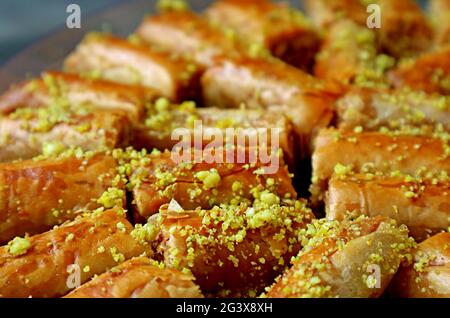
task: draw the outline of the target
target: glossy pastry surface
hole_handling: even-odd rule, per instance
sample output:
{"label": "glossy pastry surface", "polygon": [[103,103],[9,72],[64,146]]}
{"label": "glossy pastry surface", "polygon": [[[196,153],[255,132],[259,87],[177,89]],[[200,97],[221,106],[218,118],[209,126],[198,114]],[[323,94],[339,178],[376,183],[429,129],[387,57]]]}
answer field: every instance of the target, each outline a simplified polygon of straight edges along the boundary
{"label": "glossy pastry surface", "polygon": [[361,217],[353,221],[345,221],[341,223],[335,221],[329,222],[323,220],[313,222],[308,231],[310,236],[307,244],[294,260],[291,268],[282,276],[277,279],[274,285],[270,287],[264,297],[273,298],[332,298],[336,297],[351,298],[373,298],[381,296],[398,268],[401,262],[410,252],[411,248],[415,245],[414,241],[408,238],[407,227],[398,227],[394,221],[380,217],[372,218]]}
{"label": "glossy pastry surface", "polygon": [[114,181],[117,174],[117,163],[113,157],[101,153],[74,151],[68,151],[59,156],[40,159],[0,164],[0,243],[5,243],[17,236],[22,236],[27,233],[31,235],[38,234],[51,229],[55,225],[59,225],[66,221],[75,219],[79,215],[87,211],[102,207],[97,201],[108,189],[113,188],[122,195],[117,197],[125,203],[125,194],[122,183]]}
{"label": "glossy pastry surface", "polygon": [[404,264],[396,275],[389,292],[393,295],[398,297],[413,298],[450,298],[450,233],[442,233],[436,235],[421,243],[417,248],[413,255],[413,262]]}
{"label": "glossy pastry surface", "polygon": [[[450,0],[430,0],[428,12],[420,8],[416,0],[303,0],[304,13],[288,3],[272,0],[216,0],[193,12],[185,0],[159,0],[155,12],[134,23],[134,33],[126,35],[120,30],[102,33],[86,29],[86,34],[65,58],[62,70],[46,70],[0,92],[0,298],[178,298],[186,305],[188,298],[330,298],[449,297],[450,165],[450,95],[448,27]],[[55,55],[67,47],[55,47]]]}
{"label": "glossy pastry surface", "polygon": [[138,257],[129,260],[113,268],[109,271],[93,279],[70,293],[66,298],[201,298],[203,297],[198,287],[193,282],[194,278],[190,275],[176,270],[165,268],[163,265],[144,257]]}
{"label": "glossy pastry surface", "polygon": [[63,296],[78,285],[91,279],[95,274],[99,274],[129,258],[138,256],[146,250],[131,234],[133,227],[124,217],[123,211],[115,210],[110,210],[81,218],[73,222],[35,236],[22,238],[17,237],[7,245],[0,248],[0,296],[16,298],[30,297],[43,298]]}

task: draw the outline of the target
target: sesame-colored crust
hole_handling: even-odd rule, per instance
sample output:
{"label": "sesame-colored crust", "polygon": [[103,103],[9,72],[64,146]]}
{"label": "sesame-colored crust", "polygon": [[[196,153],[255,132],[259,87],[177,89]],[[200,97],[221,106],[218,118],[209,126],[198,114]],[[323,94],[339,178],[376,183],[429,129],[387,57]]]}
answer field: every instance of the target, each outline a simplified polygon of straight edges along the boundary
{"label": "sesame-colored crust", "polygon": [[291,66],[277,62],[269,62],[263,59],[253,59],[244,58],[233,60],[226,60],[223,64],[208,69],[202,79],[204,97],[208,104],[219,105],[235,109],[241,105],[245,105],[250,108],[261,108],[272,109],[286,115],[292,121],[294,129],[299,138],[304,138],[306,145],[301,146],[305,150],[303,155],[307,155],[312,137],[316,134],[318,129],[325,127],[331,122],[334,116],[332,107],[336,97],[334,89],[330,88],[319,80]]}

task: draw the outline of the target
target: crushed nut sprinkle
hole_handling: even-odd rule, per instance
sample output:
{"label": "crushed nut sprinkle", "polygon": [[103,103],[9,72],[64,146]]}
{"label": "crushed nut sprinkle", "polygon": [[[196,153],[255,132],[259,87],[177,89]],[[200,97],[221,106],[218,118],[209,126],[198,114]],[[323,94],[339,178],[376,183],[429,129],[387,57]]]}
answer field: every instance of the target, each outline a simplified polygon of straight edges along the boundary
{"label": "crushed nut sprinkle", "polygon": [[[283,297],[305,297],[310,298],[337,297],[333,282],[328,280],[327,272],[332,271],[333,266],[329,259],[335,254],[345,250],[347,245],[355,239],[366,239],[369,246],[373,244],[370,233],[375,230],[364,229],[364,223],[371,220],[367,217],[362,216],[354,220],[346,220],[342,222],[324,220],[314,220],[302,231],[303,248],[297,257],[292,259],[293,267],[282,276],[277,278],[274,285],[267,288],[266,292],[270,294],[272,289],[276,288],[277,294]],[[393,220],[380,223],[379,228],[383,226],[382,231],[389,233],[398,237],[398,242],[390,246],[388,250],[382,250],[380,245],[379,252],[370,254],[364,264],[358,265],[358,271],[362,273],[362,281],[369,289],[377,282],[367,275],[365,269],[374,264],[379,265],[383,273],[392,274],[393,266],[398,266],[402,260],[410,259],[412,250],[416,245],[413,239],[409,238],[406,226],[398,226]],[[308,257],[309,253],[314,253],[319,250],[321,257]]]}
{"label": "crushed nut sprinkle", "polygon": [[8,248],[8,252],[13,256],[19,256],[27,253],[28,249],[31,247],[31,243],[28,238],[15,237],[14,239],[9,242],[7,246]]}

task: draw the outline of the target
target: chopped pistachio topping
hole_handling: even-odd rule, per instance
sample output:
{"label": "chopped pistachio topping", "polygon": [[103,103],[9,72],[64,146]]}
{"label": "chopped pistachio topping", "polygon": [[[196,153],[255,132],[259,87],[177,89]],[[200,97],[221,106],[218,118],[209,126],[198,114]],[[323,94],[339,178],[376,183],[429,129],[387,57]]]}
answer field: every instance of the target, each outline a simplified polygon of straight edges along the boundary
{"label": "chopped pistachio topping", "polygon": [[187,1],[183,0],[158,0],[156,6],[158,10],[163,12],[166,11],[182,11],[187,10],[189,9],[189,5]]}
{"label": "chopped pistachio topping", "polygon": [[349,173],[352,172],[353,167],[351,165],[345,166],[339,163],[335,165],[334,172],[334,173],[339,176],[344,176]]}
{"label": "chopped pistachio topping", "polygon": [[150,243],[154,241],[159,232],[159,229],[154,225],[150,223],[148,223],[144,225],[140,224],[136,224],[134,229],[131,233],[131,234],[135,239],[143,244],[145,244]]}
{"label": "chopped pistachio topping", "polygon": [[201,181],[203,182],[203,187],[207,190],[214,188],[215,188],[219,185],[221,181],[221,177],[219,173],[218,173],[216,169],[212,169],[209,171],[202,171],[198,172],[195,176]]}
{"label": "chopped pistachio topping", "polygon": [[166,98],[159,98],[152,104],[148,104],[146,108],[147,114],[145,121],[145,125],[149,128],[153,130],[168,134],[172,133],[173,129],[177,128],[181,126],[185,126],[189,128],[193,128],[194,121],[198,119],[198,115],[195,102],[190,101],[185,101],[179,105],[173,104]]}
{"label": "chopped pistachio topping", "polygon": [[8,251],[11,255],[15,256],[19,256],[27,253],[28,249],[32,246],[30,242],[27,238],[16,237],[8,243]]}
{"label": "chopped pistachio topping", "polygon": [[110,250],[111,255],[116,263],[123,263],[121,262],[125,261],[125,257],[122,253],[118,252],[117,248],[115,247],[111,247]]}
{"label": "chopped pistachio topping", "polygon": [[[209,210],[196,210],[197,215],[201,219],[201,223],[198,227],[189,225],[174,225],[162,231],[170,235],[175,235],[183,241],[183,246],[170,244],[165,247],[166,260],[174,267],[179,269],[187,268],[194,270],[196,262],[203,261],[209,265],[221,268],[226,265],[239,269],[239,265],[250,257],[255,260],[251,262],[253,274],[272,268],[282,270],[285,265],[286,253],[300,249],[299,232],[312,217],[312,213],[306,206],[306,201],[296,201],[292,199],[281,198],[273,193],[255,188],[252,192],[255,199],[253,203],[249,202],[216,206]],[[261,245],[252,242],[247,236],[251,233],[259,232],[263,233],[270,228],[269,240],[275,245],[269,251],[261,249]],[[215,253],[219,250],[228,251],[216,260],[210,253]],[[253,246],[240,250],[240,244]],[[210,259],[215,259],[214,264],[210,263]],[[162,211],[162,216],[166,212]]]}
{"label": "chopped pistachio topping", "polygon": [[[385,246],[381,242],[373,241],[374,236],[369,235],[378,229],[367,228],[366,222],[372,221],[364,215],[354,220],[346,220],[342,222],[325,220],[327,219],[314,220],[302,231],[303,245],[304,247],[297,257],[293,258],[293,267],[282,276],[278,278],[273,286],[267,289],[268,293],[275,288],[278,293],[286,297],[335,297],[340,295],[335,293],[334,282],[329,276],[327,272],[335,270],[330,259],[334,254],[345,250],[346,246],[355,239],[366,239],[367,245],[375,247],[374,252],[368,256],[364,264],[353,264],[349,267],[361,272],[363,283],[370,289],[376,286],[378,282],[366,274],[366,270],[372,265],[377,264],[381,269],[383,279],[383,273],[391,274],[395,272],[400,262],[408,259],[411,255],[411,251],[416,245],[413,239],[408,237],[408,229],[404,226],[398,227],[394,221],[387,220],[377,224],[380,231],[397,237],[397,242],[389,246]],[[310,252],[314,256],[317,251],[321,253],[322,257],[308,257]]]}
{"label": "chopped pistachio topping", "polygon": [[350,79],[355,85],[363,87],[387,87],[385,73],[395,65],[395,59],[384,54],[378,54],[376,34],[373,30],[361,27],[354,23],[339,24],[339,30],[333,33],[334,37],[331,45],[319,53],[318,58],[320,60],[332,59],[335,54],[345,54],[346,59],[356,66],[354,77]]}
{"label": "chopped pistachio topping", "polygon": [[119,222],[116,224],[117,229],[123,232],[127,231],[126,230],[126,228],[124,224],[125,223]]}
{"label": "chopped pistachio topping", "polygon": [[419,252],[416,258],[415,262],[413,266],[414,270],[419,273],[424,272],[425,269],[430,263],[432,261],[436,258],[436,256],[427,254],[420,252]]}
{"label": "chopped pistachio topping", "polygon": [[43,147],[42,154],[47,157],[57,156],[59,155],[66,150],[67,147],[63,144],[60,142],[47,142],[43,144]]}
{"label": "chopped pistachio topping", "polygon": [[119,207],[123,206],[123,199],[125,194],[123,190],[122,189],[114,188],[111,187],[101,195],[101,196],[97,201],[97,203],[101,204],[106,208],[112,208],[117,206]]}
{"label": "chopped pistachio topping", "polygon": [[72,233],[69,233],[66,237],[65,242],[69,242],[73,240],[75,237],[76,236]]}

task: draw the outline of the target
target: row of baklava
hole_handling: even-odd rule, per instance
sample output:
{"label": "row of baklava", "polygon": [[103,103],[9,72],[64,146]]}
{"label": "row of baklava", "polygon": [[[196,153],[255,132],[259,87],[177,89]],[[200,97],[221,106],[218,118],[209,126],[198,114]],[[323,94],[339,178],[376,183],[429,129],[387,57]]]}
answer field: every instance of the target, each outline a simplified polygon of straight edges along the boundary
{"label": "row of baklava", "polygon": [[[445,232],[426,239],[450,226],[448,197],[450,169],[448,75],[448,44],[442,40],[434,51],[426,51],[431,42],[431,28],[419,8],[411,1],[377,1],[385,12],[405,11],[405,15],[383,16],[384,27],[377,32],[361,27],[362,1],[336,1],[337,10],[324,1],[307,1],[307,9],[313,24],[298,11],[263,0],[246,1],[222,0],[209,7],[204,17],[186,10],[171,10],[146,18],[136,32],[126,40],[103,34],[90,34],[64,62],[67,73],[51,72],[12,88],[0,98],[0,161],[8,162],[0,165],[2,205],[0,240],[7,245],[0,249],[0,297],[62,297],[80,284],[69,296],[78,297],[254,297],[262,294],[266,297],[378,297],[389,287],[391,294],[401,296],[448,296],[449,239]],[[210,128],[281,128],[280,170],[272,175],[265,174],[263,164],[239,164],[175,163],[167,150],[175,146],[171,134],[175,128],[187,128],[191,136],[196,134],[193,125],[197,119]],[[312,205],[318,211],[324,204],[326,219],[316,219],[306,200],[298,199],[289,172],[296,172],[301,159],[312,157]],[[136,151],[126,146],[164,151]],[[225,149],[249,153],[255,149]],[[426,240],[417,247],[408,232],[418,241]],[[72,277],[78,278],[78,284],[67,284]],[[319,30],[326,29],[323,44]]]}

